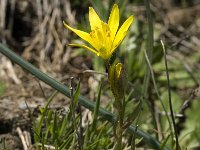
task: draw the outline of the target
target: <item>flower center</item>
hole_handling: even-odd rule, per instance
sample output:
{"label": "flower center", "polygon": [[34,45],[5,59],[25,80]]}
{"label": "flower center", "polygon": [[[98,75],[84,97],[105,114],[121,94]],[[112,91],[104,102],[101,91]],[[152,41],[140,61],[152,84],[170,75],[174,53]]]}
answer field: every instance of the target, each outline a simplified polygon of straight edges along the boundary
{"label": "flower center", "polygon": [[111,48],[112,43],[111,38],[111,34],[110,29],[107,23],[106,23],[102,21],[101,24],[101,26],[96,26],[96,28],[90,32],[90,36],[91,36],[96,46],[97,50],[101,53],[103,52],[104,53],[109,53],[109,52]]}

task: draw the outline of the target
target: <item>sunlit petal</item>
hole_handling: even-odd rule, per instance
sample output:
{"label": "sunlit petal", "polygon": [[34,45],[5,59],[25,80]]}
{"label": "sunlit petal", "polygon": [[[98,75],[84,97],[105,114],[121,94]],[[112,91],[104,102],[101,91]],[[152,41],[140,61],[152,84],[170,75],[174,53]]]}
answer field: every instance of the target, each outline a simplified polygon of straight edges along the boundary
{"label": "sunlit petal", "polygon": [[123,67],[122,63],[117,63],[116,68],[116,73],[118,80],[119,78],[120,77],[122,73],[122,69]]}
{"label": "sunlit petal", "polygon": [[89,7],[89,20],[91,28],[91,30],[95,30],[96,28],[100,28],[101,26],[101,20],[95,11],[92,7]]}
{"label": "sunlit petal", "polygon": [[69,44],[69,46],[71,46],[80,47],[88,50],[96,54],[97,55],[99,55],[99,53],[95,50],[85,45],[79,44]]}
{"label": "sunlit petal", "polygon": [[89,33],[79,30],[73,28],[68,25],[63,21],[63,23],[65,26],[66,27],[72,31],[76,34],[81,38],[86,41],[92,45],[93,45],[93,41]]}
{"label": "sunlit petal", "polygon": [[116,35],[113,45],[113,50],[116,49],[123,40],[126,35],[129,28],[133,21],[134,17],[132,16],[130,16],[123,24],[120,28]]}
{"label": "sunlit petal", "polygon": [[111,39],[113,42],[116,33],[118,29],[119,23],[119,9],[117,4],[114,4],[114,5],[111,12],[108,22],[109,27],[111,32]]}

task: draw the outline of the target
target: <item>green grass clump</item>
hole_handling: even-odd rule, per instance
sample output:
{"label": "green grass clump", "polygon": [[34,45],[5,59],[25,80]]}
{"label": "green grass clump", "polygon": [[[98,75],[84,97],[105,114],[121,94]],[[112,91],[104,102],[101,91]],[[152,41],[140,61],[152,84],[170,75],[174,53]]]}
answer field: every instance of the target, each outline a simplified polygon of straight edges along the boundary
{"label": "green grass clump", "polygon": [[[99,103],[97,103],[95,111],[93,115],[93,121],[85,126],[82,126],[82,113],[75,111],[81,106],[76,103],[73,107],[71,104],[69,110],[66,110],[63,108],[58,109],[58,110],[50,108],[51,102],[58,92],[55,92],[49,99],[47,103],[44,107],[39,108],[39,113],[37,118],[33,120],[33,130],[35,147],[39,150],[43,150],[47,149],[51,147],[57,150],[75,149],[79,149],[90,150],[99,148],[104,149],[108,149],[112,144],[110,136],[112,133],[111,127],[107,121],[99,121],[98,117],[98,113]],[[76,99],[78,89],[74,94],[74,99]],[[100,94],[98,97],[98,102],[100,99]],[[73,117],[75,114],[75,120]],[[75,109],[71,108],[74,107]]]}

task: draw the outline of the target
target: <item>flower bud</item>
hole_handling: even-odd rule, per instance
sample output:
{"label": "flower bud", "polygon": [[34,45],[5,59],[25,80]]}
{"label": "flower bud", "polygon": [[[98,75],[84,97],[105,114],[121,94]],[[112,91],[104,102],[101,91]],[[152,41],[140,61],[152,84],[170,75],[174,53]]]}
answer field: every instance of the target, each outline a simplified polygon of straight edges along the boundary
{"label": "flower bud", "polygon": [[114,95],[116,100],[120,100],[124,98],[125,91],[126,87],[126,80],[125,73],[124,69],[123,64],[117,61],[115,61],[110,67],[108,73],[109,80],[111,87],[111,89]]}

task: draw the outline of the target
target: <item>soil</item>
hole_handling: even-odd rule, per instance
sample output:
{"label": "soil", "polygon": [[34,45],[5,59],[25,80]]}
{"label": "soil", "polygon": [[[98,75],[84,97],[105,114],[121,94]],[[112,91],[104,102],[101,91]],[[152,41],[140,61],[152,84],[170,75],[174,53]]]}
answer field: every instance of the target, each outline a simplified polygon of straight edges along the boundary
{"label": "soil", "polygon": [[[41,3],[34,1],[29,1],[20,0],[16,1],[1,1],[0,4],[0,41],[7,45],[10,48],[43,71],[62,83],[68,84],[71,76],[75,77],[76,79],[81,78],[81,93],[93,99],[95,94],[94,89],[96,88],[87,83],[92,82],[96,82],[98,86],[98,80],[91,74],[84,74],[83,71],[87,69],[92,69],[91,56],[80,56],[65,45],[68,44],[72,35],[63,28],[62,21],[66,19],[73,27],[76,23],[76,19],[75,15],[77,10],[72,10],[71,7],[70,2],[65,0],[52,0],[46,3]],[[39,106],[43,106],[54,90],[50,87],[39,81],[18,66],[14,64],[2,55],[0,55],[0,81],[2,81],[6,88],[3,95],[0,98],[0,139],[4,139],[6,147],[12,150],[19,150],[23,149],[22,138],[21,140],[19,129],[24,133],[24,131],[31,133],[31,122],[27,105],[33,113]],[[191,1],[194,3],[189,3],[184,6],[178,1],[174,2],[169,0],[167,4],[163,5],[167,1],[163,0],[158,2],[157,0],[152,0],[152,9],[155,16],[156,25],[163,27],[160,36],[165,38],[168,43],[175,43],[177,47],[182,46],[187,47],[185,51],[195,51],[200,44],[191,38],[195,38],[199,42],[200,32],[200,5],[195,1]],[[50,106],[57,108],[67,106],[69,101],[66,97],[61,94],[59,94]],[[131,6],[128,8],[135,13],[138,19],[144,22],[146,21],[144,6],[139,7]],[[186,37],[188,42],[186,45],[182,45],[180,44]],[[3,149],[3,145],[1,141],[0,149]]]}

